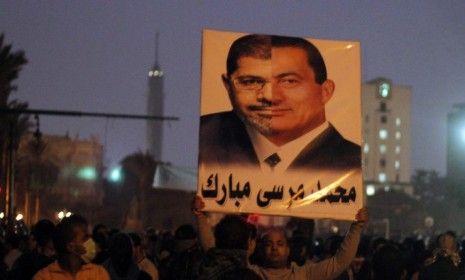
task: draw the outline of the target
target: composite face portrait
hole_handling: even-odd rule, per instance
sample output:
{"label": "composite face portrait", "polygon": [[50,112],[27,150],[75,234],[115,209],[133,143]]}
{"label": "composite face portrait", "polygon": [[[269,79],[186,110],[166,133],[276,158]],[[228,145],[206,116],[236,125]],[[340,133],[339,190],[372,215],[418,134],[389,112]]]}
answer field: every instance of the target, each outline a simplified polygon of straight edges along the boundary
{"label": "composite face portrait", "polygon": [[[203,35],[202,60],[201,113],[199,147],[199,169],[198,194],[204,198],[207,210],[221,212],[240,212],[317,218],[322,217],[333,217],[343,219],[353,219],[356,211],[363,204],[363,192],[361,175],[360,68],[359,46],[357,42],[317,40],[281,36],[257,35],[205,30]],[[309,55],[309,49],[318,55]]]}
{"label": "composite face portrait", "polygon": [[233,108],[241,118],[264,135],[283,138],[280,144],[292,141],[316,127],[325,121],[325,105],[332,96],[334,85],[330,80],[317,84],[314,71],[307,62],[309,58],[303,49],[296,47],[276,47],[271,50],[271,59],[262,59],[249,56],[245,56],[238,59],[236,71],[228,78],[224,78],[225,86],[229,94]]}

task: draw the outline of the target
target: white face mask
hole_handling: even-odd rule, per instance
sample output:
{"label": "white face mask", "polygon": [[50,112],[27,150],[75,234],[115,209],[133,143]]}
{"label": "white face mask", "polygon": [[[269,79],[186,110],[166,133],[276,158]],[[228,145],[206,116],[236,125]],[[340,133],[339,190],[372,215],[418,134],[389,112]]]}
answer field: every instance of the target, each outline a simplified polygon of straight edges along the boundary
{"label": "white face mask", "polygon": [[95,258],[96,254],[96,247],[95,243],[92,238],[89,238],[83,245],[87,252],[80,257],[87,263],[89,263]]}

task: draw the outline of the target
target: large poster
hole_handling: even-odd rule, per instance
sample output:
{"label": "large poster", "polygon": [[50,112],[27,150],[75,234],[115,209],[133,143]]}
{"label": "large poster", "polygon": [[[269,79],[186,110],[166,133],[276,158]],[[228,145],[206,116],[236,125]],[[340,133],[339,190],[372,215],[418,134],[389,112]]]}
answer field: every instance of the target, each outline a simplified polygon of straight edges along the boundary
{"label": "large poster", "polygon": [[359,42],[320,40],[284,36],[249,34],[204,30],[202,50],[201,110],[199,148],[198,194],[204,199],[206,211],[251,213],[312,218],[330,218],[353,220],[357,211],[363,204],[363,191],[361,166],[360,51]]}

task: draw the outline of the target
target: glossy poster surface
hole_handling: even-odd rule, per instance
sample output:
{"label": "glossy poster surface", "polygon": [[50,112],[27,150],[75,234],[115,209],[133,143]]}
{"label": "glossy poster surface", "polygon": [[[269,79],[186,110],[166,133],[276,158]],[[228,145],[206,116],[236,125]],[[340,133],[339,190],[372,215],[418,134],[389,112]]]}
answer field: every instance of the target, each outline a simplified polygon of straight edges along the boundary
{"label": "glossy poster surface", "polygon": [[202,49],[202,67],[199,152],[198,194],[204,199],[207,211],[252,213],[313,218],[329,218],[352,220],[356,212],[363,204],[363,191],[361,166],[360,47],[358,42],[322,40],[272,35],[261,35],[204,30]]}

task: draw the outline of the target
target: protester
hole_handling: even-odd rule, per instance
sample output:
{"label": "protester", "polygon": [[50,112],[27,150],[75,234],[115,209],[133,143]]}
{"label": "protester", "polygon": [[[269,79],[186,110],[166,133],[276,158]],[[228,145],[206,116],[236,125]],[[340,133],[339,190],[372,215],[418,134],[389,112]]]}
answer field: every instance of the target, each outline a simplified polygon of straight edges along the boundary
{"label": "protester", "polygon": [[206,255],[200,267],[199,279],[236,279],[238,275],[252,279],[259,279],[258,275],[248,268],[248,258],[255,249],[255,242],[254,235],[251,228],[243,217],[235,215],[226,215],[216,226],[214,232],[215,246],[207,251]]}
{"label": "protester", "polygon": [[191,224],[184,224],[177,228],[174,235],[175,243],[174,251],[167,263],[167,266],[161,279],[190,279],[198,277],[201,262],[204,256],[197,239],[197,234],[194,228]]}
{"label": "protester", "polygon": [[159,276],[158,271],[156,267],[145,255],[145,249],[142,243],[142,238],[136,233],[130,233],[129,235],[133,243],[134,255],[133,253],[134,260],[138,267],[143,271],[150,275],[152,280],[158,280]]}
{"label": "protester", "polygon": [[9,277],[12,279],[22,280],[31,279],[38,271],[52,263],[55,259],[55,248],[53,243],[53,239],[55,232],[55,226],[52,221],[45,219],[37,222],[35,226],[32,228],[30,238],[35,245],[31,250],[22,254],[15,263]]}
{"label": "protester", "polygon": [[96,247],[96,255],[92,262],[97,264],[101,264],[102,263],[109,257],[108,248],[109,231],[107,227],[102,224],[98,224],[94,226],[92,233],[92,239],[94,240]]}
{"label": "protester", "polygon": [[[348,268],[352,260],[355,256],[363,227],[368,220],[368,212],[366,208],[361,208],[356,215],[356,221],[352,223],[351,227],[342,244],[341,247],[334,257],[322,261],[318,263],[307,263],[303,266],[299,266],[294,263],[289,263],[289,256],[290,250],[284,230],[280,228],[274,228],[265,233],[263,240],[265,244],[265,263],[263,266],[257,265],[249,265],[249,268],[255,272],[264,279],[333,279],[339,275]],[[197,218],[199,226],[199,231],[201,235],[202,245],[205,250],[213,247],[212,239],[217,243],[217,234],[214,239],[211,235],[211,231],[208,221],[201,211],[204,206],[203,202],[198,195],[194,201],[192,208]],[[242,243],[246,240],[242,236]]]}
{"label": "protester", "polygon": [[133,245],[131,239],[128,234],[120,232],[111,237],[109,244],[109,258],[102,264],[110,276],[111,280],[149,280],[151,279],[150,275],[140,269],[136,264],[133,259]]}
{"label": "protester", "polygon": [[84,217],[77,215],[73,215],[68,218],[64,218],[57,226],[54,238],[54,244],[57,256],[57,260],[40,271],[34,276],[33,280],[49,280],[76,279],[74,280],[94,279],[105,280],[110,279],[107,273],[103,267],[90,263],[88,264],[83,261],[82,257],[86,252],[84,244],[87,240],[89,235],[87,230],[88,224]]}

